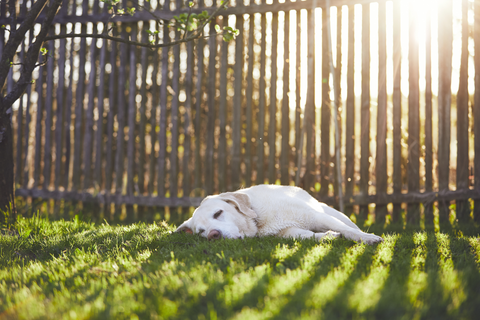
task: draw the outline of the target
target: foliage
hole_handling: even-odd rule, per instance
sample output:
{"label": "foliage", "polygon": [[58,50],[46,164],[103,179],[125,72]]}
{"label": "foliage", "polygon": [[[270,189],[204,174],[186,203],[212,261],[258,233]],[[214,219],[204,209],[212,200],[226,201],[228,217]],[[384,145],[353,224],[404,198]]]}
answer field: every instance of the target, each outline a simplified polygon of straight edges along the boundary
{"label": "foliage", "polygon": [[363,318],[407,319],[416,318],[475,318],[480,311],[479,286],[480,243],[477,228],[471,226],[463,228],[463,234],[457,230],[439,233],[432,231],[411,230],[398,233],[384,229],[386,242],[376,246],[368,246],[343,239],[329,240],[319,243],[312,240],[299,241],[272,237],[210,242],[195,235],[172,233],[174,226],[165,223],[155,224],[138,223],[125,226],[115,226],[82,222],[78,216],[72,221],[52,221],[37,216],[27,219],[19,218],[15,231],[5,231],[0,237],[0,314],[8,318],[87,318],[102,319],[107,318],[224,319],[228,318],[247,319],[272,318],[276,319]]}

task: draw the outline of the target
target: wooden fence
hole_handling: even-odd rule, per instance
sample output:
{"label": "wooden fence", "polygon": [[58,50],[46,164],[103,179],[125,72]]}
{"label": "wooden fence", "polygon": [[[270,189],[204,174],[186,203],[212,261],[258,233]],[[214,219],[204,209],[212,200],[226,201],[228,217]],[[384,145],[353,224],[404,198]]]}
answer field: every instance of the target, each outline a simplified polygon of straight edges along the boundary
{"label": "wooden fence", "polygon": [[[207,38],[169,48],[154,50],[98,39],[84,38],[55,40],[46,44],[48,63],[38,68],[32,84],[14,108],[16,194],[27,199],[48,199],[100,203],[115,207],[128,206],[127,215],[132,216],[138,206],[187,207],[198,205],[202,196],[262,183],[298,184],[319,199],[338,206],[338,184],[335,177],[332,80],[329,74],[325,0],[243,2],[236,0],[206,29]],[[364,220],[372,211],[381,223],[388,216],[397,222],[405,211],[408,223],[432,222],[437,208],[440,222],[447,222],[453,202],[458,220],[480,219],[480,3],[466,0],[405,1],[331,0],[331,26],[340,102],[341,154],[346,213],[356,212]],[[98,0],[80,2],[65,0],[50,34],[77,32],[102,33],[110,16]],[[114,34],[144,42],[150,40],[147,30],[156,28],[151,15],[138,9],[134,17],[114,17]],[[165,20],[188,10],[184,2],[164,0],[140,3]],[[227,43],[214,35],[214,24],[234,26],[241,32],[234,42]],[[158,37],[165,43],[179,36],[178,31],[160,27]],[[201,0],[194,5],[194,12],[213,11],[217,3]],[[18,21],[25,14],[30,0],[18,2]],[[19,61],[32,39],[31,32],[19,49]],[[18,66],[13,66],[7,89],[17,80]],[[0,22],[8,23],[8,13],[2,8]],[[0,33],[0,48],[9,34],[2,29]]]}

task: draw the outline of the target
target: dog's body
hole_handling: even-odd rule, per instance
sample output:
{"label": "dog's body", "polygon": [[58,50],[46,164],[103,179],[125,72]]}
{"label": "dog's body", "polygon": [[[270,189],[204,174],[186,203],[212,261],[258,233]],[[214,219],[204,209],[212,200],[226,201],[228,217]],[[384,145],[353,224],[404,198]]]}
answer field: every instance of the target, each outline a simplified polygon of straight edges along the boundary
{"label": "dog's body", "polygon": [[345,238],[372,244],[384,241],[381,237],[363,232],[344,214],[316,200],[305,191],[296,187],[272,185],[260,185],[232,192],[228,192],[205,198],[196,210],[191,218],[178,227],[177,232],[182,231],[190,233],[197,233],[209,239],[230,238],[237,238],[274,235],[285,237],[304,238],[314,237],[320,239],[326,236],[339,237],[341,234]]}

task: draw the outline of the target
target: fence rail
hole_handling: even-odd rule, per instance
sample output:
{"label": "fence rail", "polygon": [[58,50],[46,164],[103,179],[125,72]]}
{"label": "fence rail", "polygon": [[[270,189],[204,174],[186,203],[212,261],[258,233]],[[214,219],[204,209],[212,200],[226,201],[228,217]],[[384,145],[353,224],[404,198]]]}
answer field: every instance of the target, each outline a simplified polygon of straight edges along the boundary
{"label": "fence rail", "polygon": [[[14,107],[15,147],[17,195],[22,197],[97,203],[118,207],[127,206],[127,215],[134,215],[139,206],[188,207],[198,205],[204,195],[265,183],[298,184],[319,199],[338,206],[338,186],[335,168],[332,83],[329,67],[325,0],[243,3],[237,0],[204,30],[210,37],[172,47],[152,50],[101,39],[81,38],[55,40],[47,43],[49,63],[38,68],[32,84]],[[480,4],[467,0],[418,1],[414,4],[403,1],[331,0],[331,26],[340,102],[341,154],[346,213],[357,213],[363,220],[372,212],[381,223],[389,213],[393,222],[400,220],[405,209],[408,223],[418,224],[422,215],[427,223],[432,223],[436,207],[441,222],[447,221],[453,200],[458,220],[467,221],[472,213],[475,220],[480,220],[480,124],[480,84]],[[179,37],[178,31],[152,23],[152,15],[140,10],[133,16],[110,17],[100,1],[78,3],[65,0],[50,34],[86,33],[99,34],[112,23],[114,34],[144,43],[151,39],[146,30],[159,28],[157,37],[166,43]],[[188,9],[183,1],[142,2],[160,19],[169,20]],[[234,42],[227,43],[214,36],[214,24],[235,26],[241,33]],[[214,11],[218,3],[199,0],[192,12]],[[17,4],[18,22],[24,16],[31,1],[23,0]],[[33,37],[31,32],[19,49],[19,64]],[[10,74],[6,91],[15,83],[20,65],[15,65]],[[8,13],[2,8],[0,24],[10,24]],[[9,34],[0,29],[0,51]]]}

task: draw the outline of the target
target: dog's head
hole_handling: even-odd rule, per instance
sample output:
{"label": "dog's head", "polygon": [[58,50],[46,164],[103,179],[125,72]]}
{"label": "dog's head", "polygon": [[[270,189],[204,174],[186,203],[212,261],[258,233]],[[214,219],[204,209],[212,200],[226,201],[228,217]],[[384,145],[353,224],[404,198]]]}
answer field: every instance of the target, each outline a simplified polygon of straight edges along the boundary
{"label": "dog's head", "polygon": [[183,223],[177,228],[176,232],[182,232],[198,234],[210,240],[214,239],[229,238],[241,238],[255,235],[257,231],[255,220],[258,216],[251,207],[249,196],[245,194],[237,192],[228,192],[218,195],[206,197],[194,212],[192,217]]}

